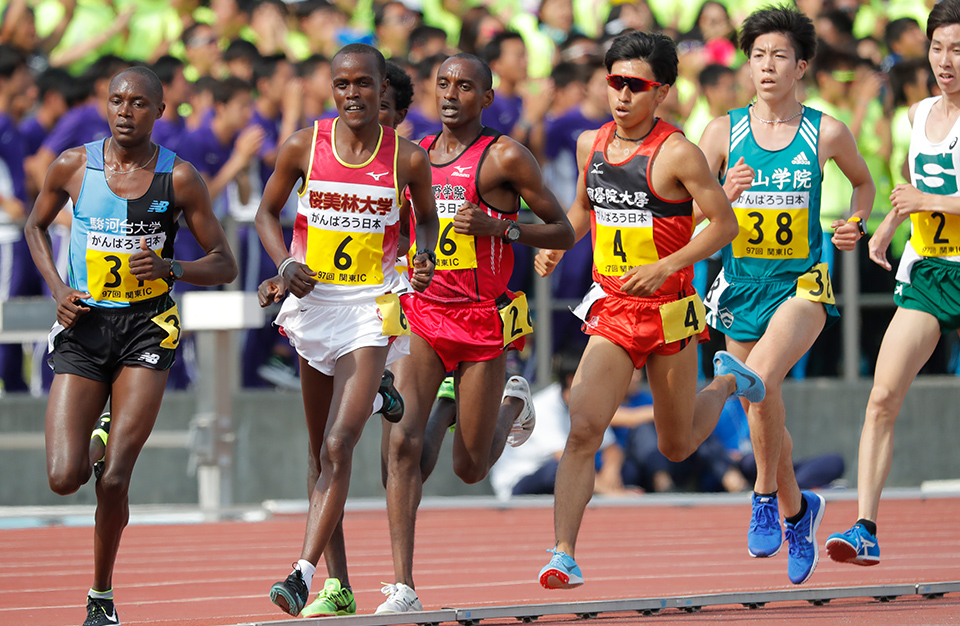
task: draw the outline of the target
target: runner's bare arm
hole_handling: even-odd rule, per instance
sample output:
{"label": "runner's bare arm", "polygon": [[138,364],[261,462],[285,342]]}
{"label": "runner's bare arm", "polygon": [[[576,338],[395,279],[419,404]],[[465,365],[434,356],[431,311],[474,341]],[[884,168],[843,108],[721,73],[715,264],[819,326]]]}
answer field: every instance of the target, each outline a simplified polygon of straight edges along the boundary
{"label": "runner's bare arm", "polygon": [[[434,251],[439,234],[439,220],[436,213],[436,204],[432,184],[432,170],[426,150],[406,140],[401,140],[400,149],[400,161],[403,166],[403,180],[410,192],[411,206],[416,221],[415,236],[418,251]],[[415,290],[422,292],[428,287],[433,275],[434,266],[428,254],[416,254],[413,259],[413,270],[410,277],[411,284]]]}
{"label": "runner's bare arm", "polygon": [[[738,159],[737,163],[728,169],[728,152],[730,127],[729,116],[722,116],[711,121],[708,125],[700,139],[699,146],[707,161],[709,169],[718,180],[725,175],[723,187],[728,199],[732,202],[738,198],[743,191],[749,189],[755,176],[754,170],[744,162],[743,158]],[[695,222],[699,224],[705,217],[698,204],[694,202]]]}

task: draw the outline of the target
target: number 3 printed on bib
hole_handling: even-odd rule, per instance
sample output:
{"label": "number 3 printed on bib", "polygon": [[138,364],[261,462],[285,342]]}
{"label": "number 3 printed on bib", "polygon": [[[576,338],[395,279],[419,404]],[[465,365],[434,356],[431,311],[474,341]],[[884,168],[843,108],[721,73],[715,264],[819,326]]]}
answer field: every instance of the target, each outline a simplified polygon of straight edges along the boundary
{"label": "number 3 printed on bib", "polygon": [[824,262],[816,265],[809,271],[798,278],[797,285],[797,296],[815,302],[820,302],[826,304],[834,304],[835,300],[829,273],[828,264]]}
{"label": "number 3 printed on bib", "polygon": [[[141,281],[130,272],[129,265],[130,256],[140,252],[140,236],[116,235],[90,231],[87,235],[87,242],[85,258],[87,267],[87,288],[92,298],[97,301],[104,300],[123,302],[136,302],[159,296],[169,291],[169,286],[164,279]],[[150,248],[159,254],[166,240],[165,234],[146,236]]]}
{"label": "number 3 printed on bib", "polygon": [[176,303],[174,306],[152,318],[151,321],[167,332],[167,337],[161,342],[160,347],[170,349],[175,349],[179,344],[179,340],[181,331],[179,314]]}
{"label": "number 3 printed on bib", "polygon": [[694,294],[676,301],[664,304],[659,307],[665,343],[672,343],[700,333],[705,327],[705,321],[706,313],[705,308],[698,294]]}

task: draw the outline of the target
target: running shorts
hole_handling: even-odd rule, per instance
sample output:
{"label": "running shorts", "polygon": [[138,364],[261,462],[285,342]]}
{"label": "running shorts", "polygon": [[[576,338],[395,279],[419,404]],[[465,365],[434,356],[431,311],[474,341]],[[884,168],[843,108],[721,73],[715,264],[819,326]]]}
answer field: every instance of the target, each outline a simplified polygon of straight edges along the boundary
{"label": "running shorts", "polygon": [[894,300],[898,307],[928,313],[937,319],[943,332],[953,331],[960,329],[960,264],[932,257],[926,257],[916,262],[911,269],[910,282],[898,282],[895,289]]}

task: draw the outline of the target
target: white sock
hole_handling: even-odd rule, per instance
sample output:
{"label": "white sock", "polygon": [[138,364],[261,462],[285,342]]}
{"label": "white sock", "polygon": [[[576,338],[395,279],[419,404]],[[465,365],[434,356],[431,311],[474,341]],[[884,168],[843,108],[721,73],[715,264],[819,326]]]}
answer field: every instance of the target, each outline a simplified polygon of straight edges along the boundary
{"label": "white sock", "polygon": [[297,563],[302,575],[307,588],[308,596],[311,588],[312,579],[316,570],[316,566],[301,558]]}
{"label": "white sock", "polygon": [[378,393],[375,398],[373,402],[373,407],[372,414],[376,414],[382,409],[384,402],[382,395]]}
{"label": "white sock", "polygon": [[112,588],[106,591],[97,591],[91,588],[88,593],[88,597],[99,599],[113,600],[113,590]]}

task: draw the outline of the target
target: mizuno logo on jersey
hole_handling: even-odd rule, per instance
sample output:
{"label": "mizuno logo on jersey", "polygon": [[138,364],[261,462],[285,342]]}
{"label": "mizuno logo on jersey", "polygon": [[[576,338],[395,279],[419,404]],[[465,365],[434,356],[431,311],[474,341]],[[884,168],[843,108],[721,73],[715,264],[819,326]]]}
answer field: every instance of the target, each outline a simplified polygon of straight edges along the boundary
{"label": "mizuno logo on jersey", "polygon": [[591,174],[601,174],[604,172],[600,169],[602,165],[603,164],[598,162],[592,164]]}
{"label": "mizuno logo on jersey", "polygon": [[792,164],[797,165],[809,165],[810,161],[804,152],[800,152],[791,162]]}
{"label": "mizuno logo on jersey", "polygon": [[455,172],[451,174],[451,176],[458,177],[469,178],[470,174],[466,172],[472,168],[472,166],[454,166]]}
{"label": "mizuno logo on jersey", "polygon": [[165,212],[169,206],[169,201],[154,200],[148,208],[147,210],[148,212],[161,213]]}
{"label": "mizuno logo on jersey", "polygon": [[388,172],[377,173],[371,172],[367,172],[367,175],[371,176],[375,181],[379,182],[381,177],[382,177],[388,173]]}

